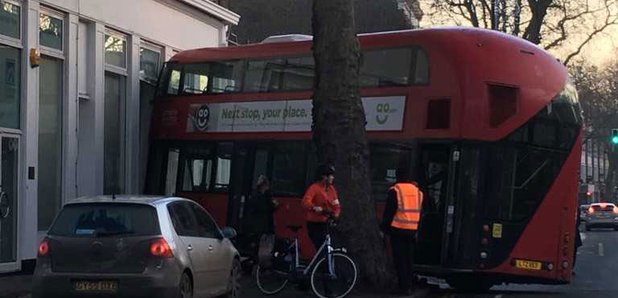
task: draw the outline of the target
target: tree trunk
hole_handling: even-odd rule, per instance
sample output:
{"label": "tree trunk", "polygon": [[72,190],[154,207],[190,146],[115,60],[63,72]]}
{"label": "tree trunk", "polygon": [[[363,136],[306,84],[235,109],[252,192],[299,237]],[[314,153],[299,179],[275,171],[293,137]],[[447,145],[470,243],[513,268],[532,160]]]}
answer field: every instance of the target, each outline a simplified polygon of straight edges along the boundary
{"label": "tree trunk", "polygon": [[537,45],[541,43],[542,39],[541,31],[543,26],[544,21],[547,11],[553,0],[529,0],[530,9],[532,14],[530,21],[524,33],[523,38]]}
{"label": "tree trunk", "polygon": [[359,73],[360,51],[355,29],[353,0],[313,0],[313,28],[314,40],[313,49],[316,67],[313,103],[313,139],[317,148],[318,160],[334,164],[336,168],[336,185],[342,207],[341,221],[338,227],[339,232],[336,240],[342,241],[357,263],[362,280],[374,286],[383,286],[392,284],[393,276],[388,264],[384,245],[380,239],[374,202],[371,197],[371,187],[369,175],[369,153],[365,128],[366,120],[359,92]]}

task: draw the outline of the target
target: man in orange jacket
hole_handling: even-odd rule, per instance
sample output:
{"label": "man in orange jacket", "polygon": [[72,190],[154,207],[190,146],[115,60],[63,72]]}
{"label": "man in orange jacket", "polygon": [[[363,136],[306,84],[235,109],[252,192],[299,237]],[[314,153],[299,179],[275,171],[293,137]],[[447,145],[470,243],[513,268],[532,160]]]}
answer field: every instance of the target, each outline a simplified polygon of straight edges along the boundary
{"label": "man in orange jacket", "polygon": [[415,242],[420,218],[423,195],[415,182],[409,182],[408,171],[404,167],[397,170],[397,183],[392,186],[389,190],[384,212],[383,219],[381,227],[384,233],[390,235],[392,254],[398,276],[399,288],[402,294],[410,294],[412,290],[413,274],[412,268]]}
{"label": "man in orange jacket", "polygon": [[325,239],[327,231],[327,222],[330,214],[336,218],[339,217],[341,209],[336,190],[333,184],[334,180],[335,168],[331,165],[321,165],[318,169],[318,180],[309,186],[302,200],[301,205],[306,212],[307,230],[309,236],[316,250],[322,245]]}

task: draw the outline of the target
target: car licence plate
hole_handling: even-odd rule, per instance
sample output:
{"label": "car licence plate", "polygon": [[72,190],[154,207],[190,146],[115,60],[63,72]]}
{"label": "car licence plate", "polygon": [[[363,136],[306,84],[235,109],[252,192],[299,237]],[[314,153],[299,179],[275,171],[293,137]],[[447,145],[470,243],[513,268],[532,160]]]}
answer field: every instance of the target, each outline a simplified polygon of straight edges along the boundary
{"label": "car licence plate", "polygon": [[118,288],[118,281],[75,281],[73,284],[74,290],[78,292],[98,292],[115,293]]}
{"label": "car licence plate", "polygon": [[516,260],[515,265],[516,268],[524,269],[529,270],[541,270],[542,266],[542,262],[523,260]]}

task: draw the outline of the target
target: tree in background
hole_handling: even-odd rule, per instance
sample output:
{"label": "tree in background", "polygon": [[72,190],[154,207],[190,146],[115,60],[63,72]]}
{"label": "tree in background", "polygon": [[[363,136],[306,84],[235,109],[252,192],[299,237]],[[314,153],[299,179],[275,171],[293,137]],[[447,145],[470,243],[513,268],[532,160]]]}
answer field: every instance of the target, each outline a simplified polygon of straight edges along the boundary
{"label": "tree in background", "polygon": [[595,142],[602,145],[603,151],[608,152],[609,167],[605,179],[605,187],[604,192],[606,196],[615,196],[614,189],[618,175],[618,148],[612,148],[610,137],[612,128],[618,128],[618,61],[601,68],[590,65],[582,61],[577,61],[570,69],[573,80],[578,89],[578,94],[583,111],[586,124],[586,133],[584,142]]}
{"label": "tree in background", "polygon": [[366,121],[359,90],[360,49],[356,33],[353,0],[313,0],[313,20],[312,24],[314,39],[313,50],[316,68],[315,73],[313,104],[313,139],[317,149],[319,162],[335,164],[337,172],[337,187],[342,207],[342,215],[336,239],[342,242],[352,255],[359,266],[361,277],[372,286],[389,285],[393,280],[382,241],[380,239],[374,202],[371,196],[371,186],[369,174],[369,151],[365,127]]}
{"label": "tree in background", "polygon": [[568,65],[582,50],[591,41],[610,27],[618,24],[618,0],[612,0],[460,0],[425,0],[430,2],[431,11],[427,14],[431,23],[437,24],[446,23],[454,23],[458,25],[467,25],[500,31],[520,37],[539,45],[547,50],[552,50],[567,46],[570,51],[563,59],[564,64]]}

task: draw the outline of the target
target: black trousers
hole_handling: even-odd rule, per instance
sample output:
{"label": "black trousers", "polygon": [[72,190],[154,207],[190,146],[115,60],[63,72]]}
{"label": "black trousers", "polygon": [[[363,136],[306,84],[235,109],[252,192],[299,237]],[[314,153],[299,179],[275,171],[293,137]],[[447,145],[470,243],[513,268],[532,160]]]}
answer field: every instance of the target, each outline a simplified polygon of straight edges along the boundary
{"label": "black trousers", "polygon": [[327,224],[325,223],[311,222],[307,222],[307,229],[308,235],[312,242],[316,251],[317,253],[317,251],[324,242],[326,237],[327,231]]}
{"label": "black trousers", "polygon": [[412,268],[415,242],[415,239],[413,235],[392,233],[390,238],[391,242],[392,254],[393,259],[398,278],[399,290],[406,291],[411,289],[413,278],[413,272]]}

